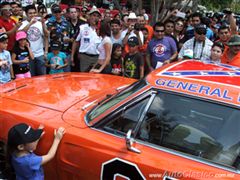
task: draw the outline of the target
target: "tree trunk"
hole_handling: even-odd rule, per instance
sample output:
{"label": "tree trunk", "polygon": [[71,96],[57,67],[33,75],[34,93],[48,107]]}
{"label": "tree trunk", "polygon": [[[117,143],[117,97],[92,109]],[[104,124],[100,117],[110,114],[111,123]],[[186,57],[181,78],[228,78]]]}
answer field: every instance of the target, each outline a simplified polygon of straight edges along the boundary
{"label": "tree trunk", "polygon": [[158,21],[159,17],[159,12],[160,8],[164,2],[164,0],[152,0],[151,3],[151,13],[152,19],[151,24],[153,24]]}
{"label": "tree trunk", "polygon": [[198,5],[199,4],[199,0],[193,0],[192,3],[192,12],[193,12],[197,11]]}
{"label": "tree trunk", "polygon": [[117,9],[121,12],[121,7],[119,1],[120,0],[113,0],[114,5],[116,8]]}
{"label": "tree trunk", "polygon": [[137,0],[137,7],[138,5],[137,13],[139,14],[141,11],[143,7],[143,5],[142,0]]}

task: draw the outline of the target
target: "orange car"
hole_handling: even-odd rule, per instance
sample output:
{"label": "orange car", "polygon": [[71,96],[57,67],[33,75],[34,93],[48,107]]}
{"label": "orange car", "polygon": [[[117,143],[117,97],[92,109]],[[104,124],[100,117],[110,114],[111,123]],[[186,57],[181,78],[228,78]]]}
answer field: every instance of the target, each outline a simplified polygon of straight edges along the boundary
{"label": "orange car", "polygon": [[71,179],[87,179],[91,180],[102,179],[106,180],[119,179],[131,179],[135,180],[148,179],[240,179],[240,101],[240,68],[221,64],[205,64],[201,62],[188,60],[168,65],[149,74],[146,78],[139,81],[116,76],[95,74],[77,73],[71,73],[42,76],[29,79],[15,81],[1,86],[0,113],[0,137],[3,145],[5,144],[8,130],[16,123],[25,122],[36,128],[40,124],[44,124],[46,133],[40,141],[37,154],[47,154],[53,139],[53,130],[61,126],[65,127],[66,131],[54,159],[44,166],[46,179],[66,180]]}

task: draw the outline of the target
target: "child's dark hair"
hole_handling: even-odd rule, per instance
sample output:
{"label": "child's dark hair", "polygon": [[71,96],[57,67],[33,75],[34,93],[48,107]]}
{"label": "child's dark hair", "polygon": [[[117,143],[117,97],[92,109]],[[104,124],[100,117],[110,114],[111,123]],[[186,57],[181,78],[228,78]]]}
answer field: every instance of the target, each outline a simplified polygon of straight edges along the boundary
{"label": "child's dark hair", "polygon": [[118,43],[114,43],[112,47],[112,54],[111,55],[113,59],[114,53],[116,50],[117,49],[121,47],[122,49],[122,45]]}
{"label": "child's dark hair", "polygon": [[219,47],[222,51],[223,53],[225,48],[225,47],[223,43],[221,42],[215,42],[212,46],[213,49],[215,46]]}
{"label": "child's dark hair", "polygon": [[7,144],[7,146],[5,150],[5,154],[4,152],[6,158],[5,159],[5,163],[6,161],[3,173],[3,175],[7,177],[8,180],[15,180],[16,176],[15,177],[15,172],[11,162],[11,158],[13,153],[18,150],[17,147],[18,146],[14,146]]}
{"label": "child's dark hair", "polygon": [[[16,41],[12,50],[14,53],[14,51],[18,46],[19,48],[19,41]],[[31,45],[29,40],[26,38],[26,40],[29,44],[29,47]]]}

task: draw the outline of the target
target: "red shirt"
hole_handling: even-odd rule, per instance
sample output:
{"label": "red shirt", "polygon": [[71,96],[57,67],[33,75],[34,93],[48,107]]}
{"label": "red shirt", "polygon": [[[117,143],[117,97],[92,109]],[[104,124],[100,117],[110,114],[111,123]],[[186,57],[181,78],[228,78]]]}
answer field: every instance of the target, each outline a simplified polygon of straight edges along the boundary
{"label": "red shirt", "polygon": [[230,60],[227,55],[228,51],[229,51],[229,47],[226,47],[223,54],[221,58],[221,63],[223,63],[235,66],[240,67],[240,52],[239,52]]}
{"label": "red shirt", "polygon": [[[7,20],[2,17],[0,17],[0,27],[4,27],[6,31],[6,32],[11,30],[16,24],[16,22],[10,18]],[[14,33],[9,36],[8,37],[8,45],[7,50],[11,51],[12,50],[15,43],[15,37],[16,33]]]}

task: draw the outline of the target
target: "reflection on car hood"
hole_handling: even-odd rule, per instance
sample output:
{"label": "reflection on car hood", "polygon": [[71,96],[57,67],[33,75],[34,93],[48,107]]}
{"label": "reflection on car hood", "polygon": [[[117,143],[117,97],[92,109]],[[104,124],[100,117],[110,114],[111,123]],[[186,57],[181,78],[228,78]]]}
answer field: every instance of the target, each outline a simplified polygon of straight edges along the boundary
{"label": "reflection on car hood", "polygon": [[33,78],[14,81],[1,86],[0,91],[2,97],[15,100],[44,107],[63,112],[74,104],[86,98],[93,96],[95,96],[100,93],[102,94],[104,90],[114,89],[127,84],[132,84],[133,80],[117,76],[97,74],[79,73],[62,73],[64,74],[49,75],[41,76]]}

